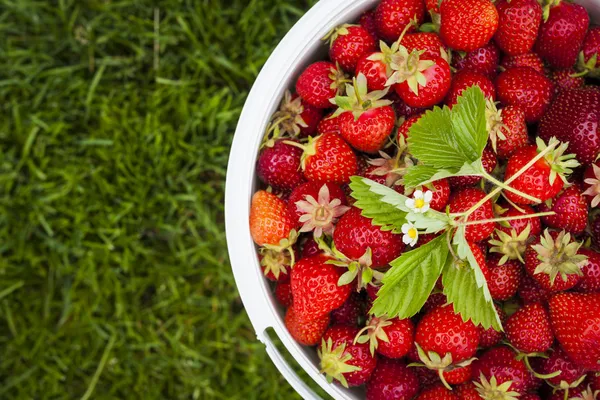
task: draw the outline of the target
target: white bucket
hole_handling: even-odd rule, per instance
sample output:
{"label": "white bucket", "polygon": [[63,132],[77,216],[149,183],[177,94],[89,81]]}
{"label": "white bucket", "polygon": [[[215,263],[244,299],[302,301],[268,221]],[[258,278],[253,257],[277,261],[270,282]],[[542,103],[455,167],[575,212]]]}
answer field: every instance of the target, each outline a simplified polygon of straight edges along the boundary
{"label": "white bucket", "polygon": [[[279,44],[262,69],[250,92],[240,117],[233,141],[228,165],[225,200],[226,233],[231,264],[239,292],[258,339],[266,345],[267,352],[274,363],[292,386],[305,399],[320,399],[317,395],[300,379],[275,347],[265,330],[272,327],[288,351],[313,380],[335,399],[359,399],[365,397],[360,389],[346,389],[336,384],[329,384],[323,375],[319,373],[318,360],[314,349],[301,346],[289,334],[284,324],[283,311],[276,301],[260,267],[255,246],[250,235],[249,222],[250,200],[257,187],[255,167],[260,143],[271,116],[277,110],[285,90],[293,87],[296,79],[305,67],[318,59],[323,59],[326,49],[321,40],[334,26],[358,20],[362,13],[377,6],[378,0],[321,0],[299,20]],[[593,21],[600,21],[600,0],[579,0],[575,2],[587,7]]]}

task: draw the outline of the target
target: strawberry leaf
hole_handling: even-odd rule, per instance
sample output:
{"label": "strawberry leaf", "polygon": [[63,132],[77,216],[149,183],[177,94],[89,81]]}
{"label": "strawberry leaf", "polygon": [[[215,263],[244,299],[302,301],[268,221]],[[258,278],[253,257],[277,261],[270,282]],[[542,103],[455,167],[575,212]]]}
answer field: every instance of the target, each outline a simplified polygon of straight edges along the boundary
{"label": "strawberry leaf", "polygon": [[480,159],[470,164],[466,163],[460,168],[440,169],[425,165],[417,165],[409,168],[403,178],[405,187],[412,188],[426,184],[441,179],[456,176],[467,176],[480,175],[483,169]]}
{"label": "strawberry leaf", "polygon": [[436,283],[447,260],[449,253],[445,235],[443,235],[414,250],[405,253],[390,263],[392,267],[385,275],[382,280],[383,285],[379,291],[378,296],[370,312],[378,316],[398,317],[402,319],[411,317],[419,312],[425,303]]}

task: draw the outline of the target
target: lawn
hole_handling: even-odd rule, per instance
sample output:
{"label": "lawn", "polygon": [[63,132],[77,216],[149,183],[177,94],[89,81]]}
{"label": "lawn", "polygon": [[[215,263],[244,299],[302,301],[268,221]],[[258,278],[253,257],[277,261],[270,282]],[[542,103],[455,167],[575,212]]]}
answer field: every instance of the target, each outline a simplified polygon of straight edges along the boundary
{"label": "lawn", "polygon": [[227,256],[223,220],[223,193],[229,147],[239,114],[249,88],[274,46],[314,0],[154,0],[0,0],[0,399],[244,399],[293,398],[293,391],[271,364],[261,344],[257,342],[236,291]]}

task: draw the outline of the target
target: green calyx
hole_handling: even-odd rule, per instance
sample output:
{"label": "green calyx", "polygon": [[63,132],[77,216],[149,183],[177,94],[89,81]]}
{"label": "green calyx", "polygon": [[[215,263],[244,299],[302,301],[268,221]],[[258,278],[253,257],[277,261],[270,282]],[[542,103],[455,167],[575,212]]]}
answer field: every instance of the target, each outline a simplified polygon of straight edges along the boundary
{"label": "green calyx", "polygon": [[600,69],[597,65],[598,61],[598,53],[593,54],[586,62],[584,51],[580,51],[578,58],[577,69],[579,72],[572,77],[588,76],[596,78],[600,78]]}
{"label": "green calyx", "polygon": [[583,274],[581,268],[587,261],[587,256],[578,254],[578,251],[582,244],[578,242],[571,242],[571,235],[563,231],[559,233],[556,239],[553,239],[547,228],[540,239],[540,243],[532,247],[538,254],[537,258],[541,261],[535,270],[533,274],[539,274],[543,273],[549,275],[552,285],[559,274],[564,281],[567,281],[569,275],[575,274],[580,276]]}
{"label": "green calyx", "polygon": [[321,373],[325,374],[328,382],[332,383],[334,379],[340,382],[344,387],[348,388],[348,384],[344,374],[362,370],[360,367],[348,364],[353,358],[349,353],[346,353],[346,345],[345,343],[334,348],[331,337],[326,340],[328,341],[322,340],[321,348],[318,351],[318,355],[320,359]]}
{"label": "green calyx", "polygon": [[[344,72],[342,68],[337,64],[336,67],[331,69],[329,77],[332,82],[329,88],[337,90],[337,95],[343,95],[346,83],[351,82],[348,77]],[[333,102],[333,99],[330,99],[330,102]]]}
{"label": "green calyx", "polygon": [[551,147],[555,147],[544,155],[544,158],[550,166],[551,170],[549,178],[549,182],[552,186],[558,176],[567,185],[567,180],[566,176],[571,174],[574,168],[580,166],[579,162],[574,158],[577,157],[573,154],[564,154],[568,147],[568,142],[561,143],[553,136],[547,144],[539,137],[535,140],[538,147],[538,152],[542,152]]}
{"label": "green calyx", "polygon": [[348,28],[357,26],[359,25],[348,24],[344,24],[342,25],[334,28],[325,35],[322,40],[329,43],[331,47],[337,38],[340,36],[348,35],[350,33],[349,32]]}
{"label": "green calyx", "polygon": [[553,7],[558,6],[561,2],[561,0],[537,0],[541,2],[543,13],[543,21],[545,22],[548,20],[550,12]]}
{"label": "green calyx", "polygon": [[589,384],[587,387],[578,397],[572,398],[572,400],[595,400],[599,398],[600,394],[600,390],[596,390],[596,391],[592,390],[591,386]]}
{"label": "green calyx", "polygon": [[265,245],[260,248],[259,252],[262,256],[260,263],[264,268],[264,274],[266,275],[271,272],[278,280],[281,273],[288,273],[287,268],[292,268],[295,263],[295,254],[292,247],[296,242],[298,237],[298,233],[296,230],[292,230],[287,238],[281,240],[278,245]]}
{"label": "green calyx", "polygon": [[493,239],[488,242],[492,245],[490,251],[492,252],[502,254],[499,264],[502,265],[509,260],[518,260],[524,263],[524,255],[529,237],[531,225],[530,224],[519,234],[517,234],[516,230],[512,229],[510,234],[500,230],[496,230],[497,239]]}
{"label": "green calyx", "polygon": [[414,166],[415,164],[411,157],[404,152],[405,148],[400,147],[396,156],[393,158],[386,153],[380,151],[381,158],[368,160],[369,165],[379,167],[370,172],[372,174],[378,176],[386,176],[386,186],[391,187],[404,184],[402,178],[410,167]]}
{"label": "green calyx", "polygon": [[489,381],[481,372],[478,382],[474,381],[477,391],[482,399],[487,400],[516,400],[520,397],[520,393],[510,390],[512,385],[512,381],[507,381],[499,385],[495,376],[492,376]]}
{"label": "green calyx", "polygon": [[380,340],[387,343],[389,342],[389,338],[385,332],[384,328],[391,325],[392,323],[386,316],[378,317],[372,316],[365,327],[360,330],[355,338],[354,343],[358,343],[363,344],[368,342],[371,354],[374,355]]}
{"label": "green calyx", "polygon": [[284,93],[284,98],[278,111],[274,113],[270,123],[267,129],[267,133],[265,136],[265,141],[263,145],[269,147],[273,146],[275,140],[281,137],[297,137],[300,133],[301,128],[305,128],[308,126],[301,115],[304,111],[301,98],[299,96],[293,99],[290,91],[289,90]]}
{"label": "green calyx", "polygon": [[437,371],[440,379],[446,388],[452,390],[451,386],[447,382],[444,376],[444,372],[449,372],[456,369],[465,367],[471,364],[477,359],[473,358],[454,364],[453,363],[452,353],[447,353],[442,357],[435,352],[431,351],[425,352],[419,344],[415,342],[419,358],[422,363],[412,363],[408,366],[424,366],[429,369]]}
{"label": "green calyx", "polygon": [[351,112],[356,120],[365,112],[374,109],[391,105],[392,101],[383,99],[389,91],[389,88],[379,91],[368,92],[367,83],[367,79],[361,72],[353,81],[352,85],[346,85],[347,96],[337,96],[330,101],[339,107],[331,117],[336,117],[345,112]]}
{"label": "green calyx", "polygon": [[322,136],[322,135],[315,137],[307,137],[307,143],[303,144],[293,141],[285,141],[284,143],[292,146],[297,147],[303,150],[303,153],[301,157],[301,168],[304,170],[306,167],[306,162],[309,157],[316,155],[317,151],[317,146],[318,142]]}
{"label": "green calyx", "polygon": [[423,72],[436,64],[431,60],[421,60],[420,56],[425,52],[423,51],[414,50],[409,54],[407,49],[403,46],[400,45],[398,50],[392,57],[390,65],[391,69],[394,71],[386,83],[386,86],[390,86],[396,84],[406,82],[413,93],[418,95],[419,91],[419,86],[424,86],[427,84],[427,80]]}
{"label": "green calyx", "polygon": [[496,103],[490,99],[486,99],[486,109],[485,113],[486,119],[486,127],[489,134],[489,138],[491,142],[494,152],[497,152],[497,144],[498,140],[506,140],[505,132],[508,128],[503,122],[502,114],[502,110],[498,110]]}

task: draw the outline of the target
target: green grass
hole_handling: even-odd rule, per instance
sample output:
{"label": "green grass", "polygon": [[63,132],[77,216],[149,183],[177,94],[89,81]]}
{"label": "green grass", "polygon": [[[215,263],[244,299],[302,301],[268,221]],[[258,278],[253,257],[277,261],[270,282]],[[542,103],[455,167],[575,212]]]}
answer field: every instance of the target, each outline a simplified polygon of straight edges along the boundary
{"label": "green grass", "polygon": [[240,399],[293,398],[293,391],[274,368],[256,338],[237,294],[226,253],[222,200],[229,147],[240,111],[251,84],[276,43],[315,0],[174,0],[152,1],[120,0],[0,0],[0,399]]}

